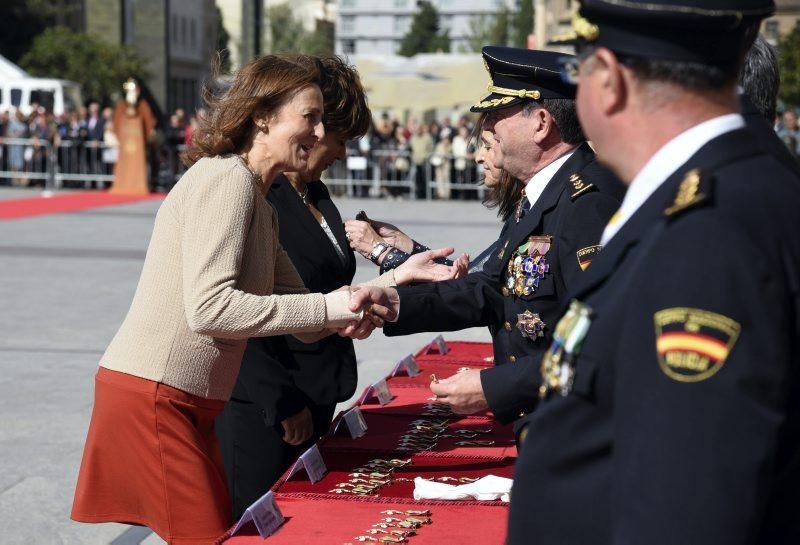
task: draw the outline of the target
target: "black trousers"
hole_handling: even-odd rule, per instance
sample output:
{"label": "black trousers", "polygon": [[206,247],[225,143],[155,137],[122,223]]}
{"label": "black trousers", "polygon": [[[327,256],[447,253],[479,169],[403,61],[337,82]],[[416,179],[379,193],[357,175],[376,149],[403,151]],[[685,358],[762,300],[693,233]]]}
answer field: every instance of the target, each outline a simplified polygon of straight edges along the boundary
{"label": "black trousers", "polygon": [[310,406],[314,425],[314,436],[301,446],[292,446],[282,440],[284,431],[280,423],[270,426],[265,423],[263,410],[256,404],[232,399],[226,404],[222,413],[217,417],[215,430],[220,443],[232,506],[233,521],[237,521],[249,506],[267,492],[280,477],[303,452],[312,446],[329,427],[336,405]]}

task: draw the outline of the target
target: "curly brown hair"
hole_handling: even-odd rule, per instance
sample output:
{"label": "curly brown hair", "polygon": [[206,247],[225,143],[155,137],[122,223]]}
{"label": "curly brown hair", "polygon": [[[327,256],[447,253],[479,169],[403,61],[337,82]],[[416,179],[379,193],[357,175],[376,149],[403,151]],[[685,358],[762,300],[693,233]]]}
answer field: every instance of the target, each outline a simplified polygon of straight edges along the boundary
{"label": "curly brown hair", "polygon": [[337,55],[320,58],[321,68],[319,85],[322,91],[324,106],[324,124],[326,131],[332,132],[342,136],[347,140],[362,137],[369,129],[372,117],[367,102],[365,93],[357,71]]}
{"label": "curly brown hair", "polygon": [[254,119],[274,114],[298,92],[310,85],[318,85],[320,80],[321,64],[318,58],[307,55],[265,55],[250,62],[238,71],[226,90],[219,92],[218,87],[219,61],[213,67],[212,76],[203,88],[203,98],[208,112],[198,120],[199,125],[192,139],[192,145],[182,158],[189,167],[201,158],[243,152],[250,143],[256,129]]}

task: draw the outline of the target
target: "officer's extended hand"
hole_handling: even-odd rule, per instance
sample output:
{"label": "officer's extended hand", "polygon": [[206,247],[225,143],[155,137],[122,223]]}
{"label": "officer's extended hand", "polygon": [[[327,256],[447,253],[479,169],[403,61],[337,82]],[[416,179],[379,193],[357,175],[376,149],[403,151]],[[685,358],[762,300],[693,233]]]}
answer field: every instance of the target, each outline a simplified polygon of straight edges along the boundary
{"label": "officer's extended hand", "polygon": [[460,277],[467,270],[463,266],[465,255],[461,256],[458,261],[451,266],[439,264],[433,261],[437,258],[450,256],[454,251],[453,247],[434,250],[430,250],[413,255],[395,269],[394,278],[397,285],[405,285],[412,282],[433,282],[452,279]]}
{"label": "officer's extended hand", "polygon": [[393,288],[382,288],[367,286],[357,286],[352,289],[352,293],[349,307],[352,312],[358,312],[363,309],[366,315],[373,315],[383,320],[391,322],[395,320],[399,311],[399,297],[397,291]]}
{"label": "officer's extended hand", "polygon": [[300,412],[283,420],[281,424],[284,430],[283,440],[288,444],[296,446],[301,444],[308,440],[313,435],[313,423],[312,416],[308,408],[304,407]]}
{"label": "officer's extended hand", "polygon": [[488,408],[488,404],[484,395],[480,375],[480,370],[466,370],[449,377],[430,384],[430,389],[438,397],[437,401],[449,405],[456,414],[472,414]]}

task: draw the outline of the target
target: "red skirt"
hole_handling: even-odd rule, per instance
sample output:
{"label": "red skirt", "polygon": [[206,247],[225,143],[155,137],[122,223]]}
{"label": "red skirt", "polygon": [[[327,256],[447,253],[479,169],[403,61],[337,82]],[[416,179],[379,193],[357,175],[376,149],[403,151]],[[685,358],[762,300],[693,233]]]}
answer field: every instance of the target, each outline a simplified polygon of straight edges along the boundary
{"label": "red skirt", "polygon": [[162,384],[100,367],[95,379],[95,401],[74,498],[71,519],[81,522],[117,522],[147,526],[170,544],[210,544],[230,527],[231,508],[219,445],[214,432],[214,419],[223,410],[224,402],[201,398]]}

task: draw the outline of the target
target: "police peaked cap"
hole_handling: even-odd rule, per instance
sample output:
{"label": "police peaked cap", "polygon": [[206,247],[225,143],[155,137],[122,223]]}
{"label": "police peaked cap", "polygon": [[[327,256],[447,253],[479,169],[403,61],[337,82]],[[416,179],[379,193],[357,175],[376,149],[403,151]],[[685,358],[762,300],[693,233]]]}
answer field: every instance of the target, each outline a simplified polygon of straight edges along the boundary
{"label": "police peaked cap", "polygon": [[751,43],[745,39],[745,34],[762,20],[774,13],[775,7],[773,0],[581,0],[580,16],[573,19],[572,32],[552,38],[551,44],[580,44],[606,47],[619,54],[666,60],[720,64],[738,63]]}
{"label": "police peaked cap", "polygon": [[490,94],[470,108],[471,112],[485,112],[512,106],[527,100],[558,99],[575,99],[575,88],[563,82],[559,60],[566,56],[562,53],[497,46],[485,46],[482,50],[485,68],[489,72],[490,80],[487,90]]}

